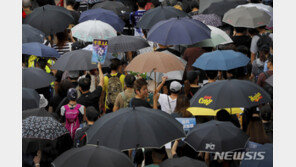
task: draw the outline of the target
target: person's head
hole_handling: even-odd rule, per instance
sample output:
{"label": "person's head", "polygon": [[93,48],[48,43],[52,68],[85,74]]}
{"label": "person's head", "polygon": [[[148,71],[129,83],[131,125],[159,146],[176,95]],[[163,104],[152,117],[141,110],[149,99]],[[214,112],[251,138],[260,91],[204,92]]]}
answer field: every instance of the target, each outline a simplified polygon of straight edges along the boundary
{"label": "person's head", "polygon": [[264,26],[262,26],[255,28],[260,32],[258,33],[262,32],[265,32],[266,28],[265,24]]}
{"label": "person's head", "polygon": [[267,59],[267,66],[269,70],[273,70],[273,55],[269,55]]}
{"label": "person's head", "polygon": [[246,28],[240,27],[234,27],[234,31],[237,33],[241,33],[245,34],[247,30]]}
{"label": "person's head", "polygon": [[252,36],[257,35],[259,33],[257,29],[255,28],[249,28],[248,31],[249,35]]}
{"label": "person's head", "polygon": [[116,72],[120,71],[120,69],[122,65],[120,60],[116,58],[112,59],[111,58],[111,62],[110,67],[111,71],[118,71]]}
{"label": "person's head", "polygon": [[260,0],[249,0],[251,4],[252,3],[260,3],[262,1]]}
{"label": "person's head", "polygon": [[142,99],[146,98],[148,95],[148,88],[147,86],[148,84],[145,79],[137,79],[134,83],[134,90],[137,96],[141,98]]}
{"label": "person's head", "polygon": [[26,9],[31,7],[31,0],[22,0],[22,6],[25,10]]}
{"label": "person's head", "polygon": [[64,45],[68,40],[68,30],[66,29],[62,32],[60,32],[56,33],[57,43],[58,48],[62,48]]}
{"label": "person's head", "polygon": [[125,86],[128,88],[133,88],[134,87],[134,83],[136,79],[134,75],[130,74],[126,75],[126,76],[124,80]]}
{"label": "person's head", "polygon": [[269,143],[270,141],[267,136],[263,126],[263,124],[259,116],[258,117],[253,115],[250,120],[248,126],[246,133],[250,138],[250,141],[255,142],[261,144]]}
{"label": "person's head", "polygon": [[92,123],[96,121],[97,120],[99,116],[98,111],[92,106],[90,106],[86,108],[86,120],[88,123],[92,122]]}
{"label": "person's head", "polygon": [[218,76],[218,71],[214,70],[207,70],[206,72],[205,70],[207,78],[210,80],[216,80],[217,74]]}
{"label": "person's head", "polygon": [[153,149],[152,152],[152,159],[154,164],[160,164],[163,160],[165,157],[166,152],[163,146],[161,149]]}
{"label": "person's head", "polygon": [[137,0],[137,4],[139,8],[145,8],[145,6],[147,2],[146,0]]}
{"label": "person's head", "polygon": [[199,3],[196,1],[191,1],[190,8],[191,11],[198,11],[199,9]]}
{"label": "person's head", "polygon": [[265,62],[269,54],[270,49],[269,48],[267,45],[263,45],[262,47],[258,48],[259,54],[259,59],[263,62]]}
{"label": "person's head", "polygon": [[74,0],[66,0],[66,6],[70,6],[74,7],[76,1]]}
{"label": "person's head", "polygon": [[76,101],[78,95],[77,94],[77,90],[74,88],[70,88],[67,93],[67,96],[68,100],[72,101]]}
{"label": "person's head", "polygon": [[44,70],[45,70],[47,63],[48,60],[45,58],[41,58],[43,57],[37,59],[37,61],[36,66]]}
{"label": "person's head", "polygon": [[68,76],[70,80],[72,80],[77,81],[77,80],[79,77],[79,71],[69,71],[69,72]]}
{"label": "person's head", "polygon": [[260,108],[260,115],[262,119],[262,120],[267,121],[271,121],[272,117],[272,109],[270,105],[267,104],[261,107]]}
{"label": "person's head", "polygon": [[57,92],[60,97],[66,97],[67,95],[67,91],[71,88],[73,87],[72,83],[70,83],[72,82],[66,79],[65,79],[61,81],[58,88],[58,92]]}
{"label": "person's head", "polygon": [[181,91],[182,85],[177,81],[173,81],[172,83],[171,81],[170,88],[170,92],[173,94],[179,94]]}
{"label": "person's head", "polygon": [[199,79],[199,72],[197,71],[188,71],[187,74],[187,80],[188,80],[190,84],[197,84]]}
{"label": "person's head", "polygon": [[188,98],[185,94],[180,94],[177,99],[175,111],[173,111],[182,115],[182,117],[192,117],[192,115],[188,110],[187,112],[187,108],[191,107],[190,106],[190,102]]}
{"label": "person's head", "polygon": [[78,83],[80,91],[83,92],[89,91],[91,83],[90,79],[88,78],[82,78],[80,79],[79,79]]}
{"label": "person's head", "polygon": [[231,115],[224,109],[219,110],[216,114],[216,119],[219,121],[231,121]]}

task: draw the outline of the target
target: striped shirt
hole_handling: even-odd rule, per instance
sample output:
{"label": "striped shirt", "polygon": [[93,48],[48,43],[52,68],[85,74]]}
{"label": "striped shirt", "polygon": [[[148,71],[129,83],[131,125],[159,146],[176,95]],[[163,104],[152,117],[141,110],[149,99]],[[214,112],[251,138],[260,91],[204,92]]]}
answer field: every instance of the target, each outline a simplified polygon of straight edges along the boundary
{"label": "striped shirt", "polygon": [[60,55],[63,55],[64,53],[72,51],[72,42],[67,42],[64,44],[65,45],[60,48],[55,44],[54,43],[53,48],[57,50]]}

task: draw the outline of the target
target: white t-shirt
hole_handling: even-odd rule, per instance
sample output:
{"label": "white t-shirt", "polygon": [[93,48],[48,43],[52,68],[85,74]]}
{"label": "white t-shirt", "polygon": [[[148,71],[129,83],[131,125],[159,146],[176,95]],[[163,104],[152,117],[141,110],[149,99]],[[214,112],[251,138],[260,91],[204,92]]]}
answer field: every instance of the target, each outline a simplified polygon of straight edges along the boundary
{"label": "white t-shirt", "polygon": [[165,94],[160,94],[158,101],[161,106],[161,110],[169,114],[172,114],[174,112],[176,105],[176,103],[177,99],[170,99],[172,98]]}

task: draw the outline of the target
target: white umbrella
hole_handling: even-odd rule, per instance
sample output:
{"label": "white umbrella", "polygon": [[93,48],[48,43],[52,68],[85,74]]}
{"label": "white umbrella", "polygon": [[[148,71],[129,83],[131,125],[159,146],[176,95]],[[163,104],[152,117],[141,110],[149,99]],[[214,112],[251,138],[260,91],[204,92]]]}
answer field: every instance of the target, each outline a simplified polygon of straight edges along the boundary
{"label": "white umbrella", "polygon": [[267,14],[271,16],[270,20],[270,24],[269,22],[268,27],[273,27],[273,8],[270,6],[260,3],[247,3],[249,4],[239,5],[235,8],[244,7],[255,7],[261,10],[266,12]]}
{"label": "white umbrella", "polygon": [[207,25],[211,30],[211,38],[197,43],[192,46],[205,47],[214,47],[220,44],[226,44],[231,43],[233,42],[231,38],[229,37],[227,33],[220,29],[213,26]]}
{"label": "white umbrella", "polygon": [[97,20],[90,20],[80,23],[71,29],[73,37],[75,37],[81,40],[88,42],[93,42],[94,39],[100,39],[104,40],[117,36],[117,33],[115,29],[110,25],[104,22]]}
{"label": "white umbrella", "polygon": [[[168,76],[167,81],[174,80],[182,80],[184,72],[184,70],[179,70],[181,71],[171,71],[167,73],[153,72],[151,72],[147,73],[147,77],[148,75],[151,79],[155,80],[155,78],[154,74],[156,73],[156,82],[159,83],[162,81],[162,77],[164,76]],[[184,65],[185,67],[187,63],[187,61],[179,57],[178,57],[170,52],[165,50],[166,51],[161,51],[164,53],[170,54],[176,56]]]}

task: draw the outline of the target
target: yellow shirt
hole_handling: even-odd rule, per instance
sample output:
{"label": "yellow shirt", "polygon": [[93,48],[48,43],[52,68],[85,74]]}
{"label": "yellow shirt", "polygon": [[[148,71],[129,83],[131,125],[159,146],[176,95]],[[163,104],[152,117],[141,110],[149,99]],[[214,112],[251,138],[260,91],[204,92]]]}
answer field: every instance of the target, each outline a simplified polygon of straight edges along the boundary
{"label": "yellow shirt", "polygon": [[[103,91],[107,92],[106,93],[106,97],[107,99],[108,89],[108,84],[109,80],[108,76],[104,76],[104,84]],[[119,79],[120,79],[121,84],[122,86],[122,90],[124,90],[124,82],[125,76],[126,75],[122,74]],[[105,102],[105,108],[108,109],[109,109],[107,105],[106,104],[106,99]],[[116,72],[115,74],[111,74],[111,76],[116,76],[117,74]]]}

